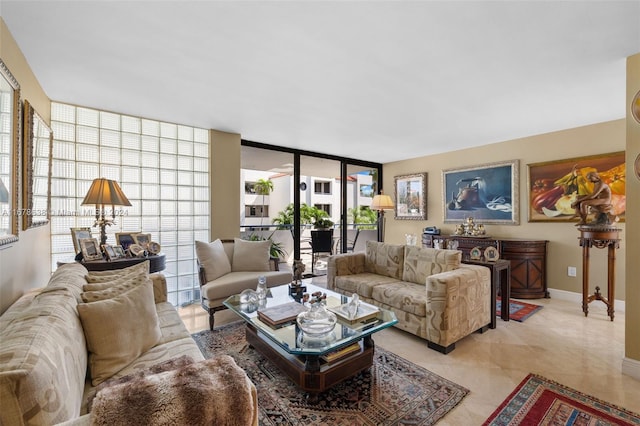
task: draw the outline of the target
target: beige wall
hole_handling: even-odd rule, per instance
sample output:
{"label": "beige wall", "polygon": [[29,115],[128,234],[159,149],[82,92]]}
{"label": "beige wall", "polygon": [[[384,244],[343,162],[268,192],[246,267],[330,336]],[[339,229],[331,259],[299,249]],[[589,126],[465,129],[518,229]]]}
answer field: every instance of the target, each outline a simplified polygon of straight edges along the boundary
{"label": "beige wall", "polygon": [[[0,313],[5,311],[8,307],[28,289],[44,286],[48,282],[50,267],[50,229],[49,225],[22,231],[22,223],[19,223],[18,242],[0,248]],[[1,17],[0,19],[0,56],[21,86],[21,100],[27,99],[49,125],[50,123],[50,101],[41,87]],[[19,208],[22,208],[22,200],[19,198]]]}
{"label": "beige wall", "polygon": [[[383,169],[384,175],[383,187],[389,195],[393,193],[394,176],[409,173],[428,172],[428,221],[409,221],[393,220],[393,214],[387,214],[386,241],[398,243],[404,242],[404,233],[420,233],[426,225],[435,225],[441,228],[444,234],[452,233],[455,225],[443,223],[442,169],[471,166],[500,161],[519,159],[520,225],[486,225],[487,233],[495,237],[506,237],[544,239],[549,241],[547,262],[547,280],[549,288],[581,293],[582,279],[581,271],[582,261],[582,250],[578,243],[579,234],[573,223],[528,222],[527,164],[625,150],[625,119],[608,122],[458,151],[386,164]],[[617,282],[616,289],[616,299],[625,300],[625,266],[624,255],[626,243],[625,222],[619,225],[623,231],[616,269]],[[606,250],[592,250],[590,278],[591,283],[605,283],[602,287],[606,287]],[[568,277],[567,266],[576,266],[578,273],[576,277]]]}
{"label": "beige wall", "polygon": [[210,130],[210,208],[211,214],[210,221],[210,231],[211,241],[217,238],[230,239],[239,236],[240,224],[240,197],[241,139],[239,134],[235,134],[212,130]]}
{"label": "beige wall", "polygon": [[[627,139],[626,143],[627,161],[627,194],[634,194],[627,197],[627,214],[629,218],[627,224],[626,277],[627,296],[626,301],[628,308],[626,312],[626,327],[625,356],[630,359],[640,360],[640,263],[637,259],[640,259],[640,179],[634,176],[633,167],[635,160],[640,154],[640,124],[633,119],[630,113],[630,108],[627,108]],[[628,58],[627,65],[627,105],[630,105],[633,98],[640,90],[640,53]],[[634,366],[640,377],[640,362]],[[629,365],[629,369],[635,368]]]}

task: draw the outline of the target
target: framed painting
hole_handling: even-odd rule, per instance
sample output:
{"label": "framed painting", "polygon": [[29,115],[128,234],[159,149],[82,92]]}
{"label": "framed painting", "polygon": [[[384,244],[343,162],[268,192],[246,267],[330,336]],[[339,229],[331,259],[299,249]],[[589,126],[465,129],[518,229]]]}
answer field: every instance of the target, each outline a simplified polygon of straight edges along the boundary
{"label": "framed painting", "polygon": [[445,223],[452,223],[461,222],[472,216],[477,223],[492,224],[519,225],[519,160],[508,161],[485,164],[471,167],[447,169],[442,171],[443,191],[443,217]]}
{"label": "framed painting", "polygon": [[610,188],[612,209],[611,214],[617,217],[620,221],[624,221],[626,206],[626,176],[625,151],[604,154],[571,158],[546,162],[528,164],[528,216],[529,222],[577,222],[580,218],[572,204],[580,196],[591,194],[594,188],[594,183],[589,180],[588,175],[592,172],[596,172],[603,182]]}
{"label": "framed painting", "polygon": [[427,173],[416,173],[418,174],[403,175],[394,177],[395,185],[394,184],[395,194],[395,219],[412,220],[427,220]]}
{"label": "framed painting", "polygon": [[91,228],[87,227],[82,227],[80,228],[70,228],[74,249],[76,254],[81,252],[81,248],[80,241],[82,239],[91,239],[92,237],[91,232]]}
{"label": "framed painting", "polygon": [[93,238],[84,238],[79,240],[84,261],[90,261],[101,260],[103,259],[101,250],[99,245],[97,239]]}
{"label": "framed painting", "polygon": [[116,243],[122,247],[125,252],[129,247],[131,245],[136,243],[134,236],[140,232],[119,232],[121,233],[116,233],[115,238],[116,236]]}

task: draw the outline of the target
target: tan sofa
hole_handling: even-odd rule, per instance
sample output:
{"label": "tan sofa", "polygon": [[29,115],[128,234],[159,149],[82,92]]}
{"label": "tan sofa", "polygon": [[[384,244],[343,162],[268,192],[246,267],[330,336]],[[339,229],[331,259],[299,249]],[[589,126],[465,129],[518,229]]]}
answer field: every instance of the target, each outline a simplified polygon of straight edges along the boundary
{"label": "tan sofa", "polygon": [[256,289],[259,276],[265,276],[268,287],[291,283],[293,278],[292,272],[288,265],[281,270],[279,260],[270,256],[271,240],[251,241],[236,238],[232,240],[222,240],[218,239],[209,243],[199,241],[195,242],[199,268],[199,278],[201,289],[202,306],[209,314],[209,321],[210,331],[214,328],[214,313],[225,308],[223,302],[232,295],[239,294],[246,289]]}
{"label": "tan sofa", "polygon": [[[94,414],[99,409],[126,414],[126,409],[110,401],[117,399],[121,390],[145,380],[166,385],[169,379],[187,368],[196,376],[202,371],[208,377],[216,376],[216,368],[223,376],[232,371],[236,378],[236,388],[219,398],[231,404],[244,398],[249,404],[245,412],[226,414],[250,419],[244,423],[257,425],[257,396],[255,387],[231,357],[222,356],[214,362],[224,366],[213,365],[213,359],[205,360],[175,309],[167,300],[166,281],[161,274],[146,275],[140,283],[112,277],[98,278],[93,287],[104,286],[104,290],[86,291],[88,272],[80,263],[61,265],[52,276],[46,287],[28,292],[15,302],[0,318],[0,425],[115,424],[115,419]],[[136,406],[137,415],[145,415],[145,424],[157,424],[160,419],[146,412],[143,404]],[[171,408],[176,400],[163,406],[163,416],[180,414],[181,408]],[[120,348],[118,352],[104,352],[105,344]],[[157,398],[147,383],[147,397]],[[88,404],[92,396],[93,410],[88,414]],[[140,350],[140,343],[145,341],[149,348]],[[145,392],[133,392],[134,395],[144,396]],[[169,394],[178,401],[182,396]]]}
{"label": "tan sofa", "polygon": [[394,311],[398,319],[397,327],[427,340],[429,347],[446,354],[453,350],[457,341],[476,331],[484,332],[489,326],[493,314],[490,309],[491,293],[489,268],[481,266],[461,264],[461,252],[456,250],[441,250],[411,246],[387,244],[368,240],[365,252],[348,253],[331,256],[328,263],[327,288],[348,295],[357,293],[363,301]]}

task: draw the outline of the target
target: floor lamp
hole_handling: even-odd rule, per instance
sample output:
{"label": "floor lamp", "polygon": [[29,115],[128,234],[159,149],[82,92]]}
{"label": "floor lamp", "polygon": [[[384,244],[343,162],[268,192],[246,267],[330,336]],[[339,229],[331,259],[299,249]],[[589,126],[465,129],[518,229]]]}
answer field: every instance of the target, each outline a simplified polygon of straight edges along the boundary
{"label": "floor lamp", "polygon": [[[106,226],[113,224],[115,220],[115,206],[131,206],[131,204],[116,181],[103,178],[96,178],[93,182],[81,205],[95,204],[96,208],[96,219],[94,226],[100,227],[100,248],[106,243],[107,238],[106,233]],[[111,205],[112,209],[112,219],[105,218],[105,205]]]}
{"label": "floor lamp", "polygon": [[378,235],[378,241],[383,242],[384,240],[384,210],[389,210],[394,208],[393,202],[390,196],[382,193],[382,190],[381,193],[374,196],[370,209],[378,211],[378,221],[377,225]]}

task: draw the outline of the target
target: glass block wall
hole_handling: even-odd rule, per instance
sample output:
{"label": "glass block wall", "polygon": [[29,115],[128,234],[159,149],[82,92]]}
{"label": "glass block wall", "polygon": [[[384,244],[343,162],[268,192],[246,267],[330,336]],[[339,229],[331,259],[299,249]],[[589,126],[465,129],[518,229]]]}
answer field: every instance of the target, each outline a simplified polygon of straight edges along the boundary
{"label": "glass block wall", "polygon": [[91,227],[94,238],[99,238],[99,230],[93,226],[95,218],[95,206],[80,205],[94,178],[101,177],[116,180],[131,203],[132,207],[116,207],[115,225],[107,227],[107,244],[115,244],[115,232],[150,232],[153,241],[159,242],[166,257],[166,269],[162,272],[167,278],[169,301],[175,305],[183,305],[200,299],[194,244],[195,240],[209,241],[208,130],[58,103],[52,103],[51,126],[54,134],[51,197],[51,224],[52,266],[54,270],[59,260],[67,261],[75,255],[69,228]]}

